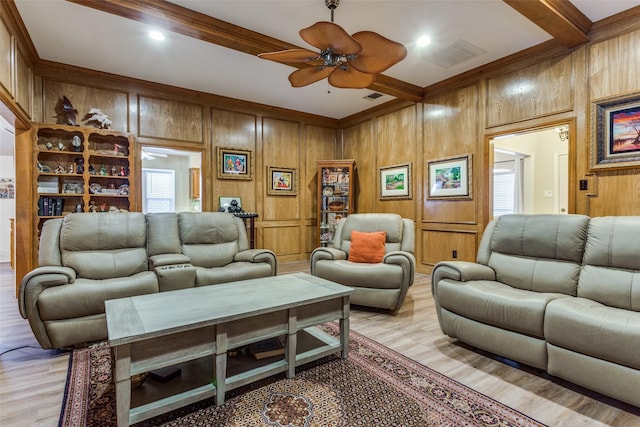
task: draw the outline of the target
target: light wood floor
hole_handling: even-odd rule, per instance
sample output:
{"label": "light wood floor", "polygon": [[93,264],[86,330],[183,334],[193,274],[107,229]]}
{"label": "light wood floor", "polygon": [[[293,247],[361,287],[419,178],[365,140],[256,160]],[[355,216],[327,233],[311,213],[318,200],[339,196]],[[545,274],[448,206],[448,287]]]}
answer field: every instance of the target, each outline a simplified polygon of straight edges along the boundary
{"label": "light wood floor", "polygon": [[[445,336],[440,331],[431,295],[429,276],[418,274],[405,303],[396,317],[375,310],[352,307],[351,329],[367,336],[413,359],[550,426],[640,426],[640,409],[611,400],[557,379],[542,375],[537,371],[507,364]],[[68,353],[41,349],[31,334],[27,321],[20,317],[14,295],[14,275],[7,264],[0,264],[0,353],[16,347],[29,346],[25,348],[8,352],[0,356],[0,425],[4,427],[15,426],[57,426],[69,358]],[[303,271],[308,272],[308,263],[301,261],[279,264],[279,274]]]}

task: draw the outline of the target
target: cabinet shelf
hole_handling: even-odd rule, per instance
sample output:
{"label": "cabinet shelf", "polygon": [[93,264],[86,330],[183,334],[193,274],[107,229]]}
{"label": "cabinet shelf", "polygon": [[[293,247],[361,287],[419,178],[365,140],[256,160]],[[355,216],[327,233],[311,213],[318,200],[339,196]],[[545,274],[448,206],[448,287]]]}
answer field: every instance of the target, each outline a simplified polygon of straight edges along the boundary
{"label": "cabinet shelf", "polygon": [[[36,241],[43,224],[47,219],[60,218],[69,213],[78,210],[89,212],[97,205],[103,210],[109,210],[112,206],[120,209],[131,210],[135,208],[133,201],[135,192],[131,185],[135,183],[135,177],[132,173],[134,145],[134,140],[132,136],[116,131],[80,126],[34,123],[30,134],[35,160],[32,170],[34,199],[32,204],[37,209],[31,214],[34,221],[34,241]],[[92,182],[103,188],[117,189],[124,185],[129,187],[128,194],[106,193],[91,193]],[[89,169],[99,172],[103,167],[109,175],[90,174]],[[56,213],[59,215],[38,215],[41,213]],[[34,248],[34,259],[37,259],[37,248]]]}
{"label": "cabinet shelf", "polygon": [[[317,162],[318,168],[318,210],[317,241],[319,246],[328,246],[332,244],[336,226],[341,219],[354,212],[354,201],[351,195],[353,192],[353,184],[355,180],[355,160],[324,160]],[[341,209],[330,209],[330,203],[336,202],[337,206],[331,205]]]}

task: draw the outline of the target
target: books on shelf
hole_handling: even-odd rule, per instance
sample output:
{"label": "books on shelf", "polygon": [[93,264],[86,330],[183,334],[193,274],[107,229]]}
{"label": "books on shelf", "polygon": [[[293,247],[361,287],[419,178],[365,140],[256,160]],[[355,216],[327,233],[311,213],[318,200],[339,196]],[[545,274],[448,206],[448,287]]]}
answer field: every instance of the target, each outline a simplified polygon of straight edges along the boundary
{"label": "books on shelf", "polygon": [[258,360],[274,356],[283,355],[285,354],[285,342],[283,337],[274,337],[254,343],[249,345],[249,350],[250,354],[252,354],[254,358]]}
{"label": "books on shelf", "polygon": [[64,198],[58,198],[40,197],[38,203],[38,216],[61,216],[62,214],[64,203]]}

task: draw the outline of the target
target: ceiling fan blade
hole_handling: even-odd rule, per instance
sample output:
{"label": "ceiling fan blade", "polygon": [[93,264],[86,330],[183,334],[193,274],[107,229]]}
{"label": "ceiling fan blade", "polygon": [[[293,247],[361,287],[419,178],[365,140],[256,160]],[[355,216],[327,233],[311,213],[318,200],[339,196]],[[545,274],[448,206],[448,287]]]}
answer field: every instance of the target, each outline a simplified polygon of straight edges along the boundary
{"label": "ceiling fan blade", "polygon": [[293,87],[302,87],[323,79],[330,75],[334,69],[330,67],[317,66],[319,67],[307,67],[297,70],[290,74],[288,78],[290,82]]}
{"label": "ceiling fan blade", "polygon": [[318,58],[319,56],[317,53],[310,50],[304,49],[291,49],[282,51],[267,53],[262,53],[258,55],[258,57],[278,62],[287,63],[305,62],[312,61]]}
{"label": "ceiling fan blade", "polygon": [[406,48],[401,44],[390,40],[374,32],[368,31],[361,31],[351,36],[355,39],[362,45],[363,49],[354,60],[348,61],[352,66],[361,72],[377,74],[382,72],[404,59],[407,54]]}
{"label": "ceiling fan blade", "polygon": [[376,77],[374,74],[363,73],[352,67],[347,67],[345,70],[339,67],[332,70],[334,71],[329,76],[328,81],[332,86],[340,88],[365,88],[371,85],[375,81]]}
{"label": "ceiling fan blade", "polygon": [[358,54],[363,47],[341,27],[333,23],[324,21],[320,21],[306,28],[300,30],[299,33],[303,40],[322,51],[329,49],[340,54]]}

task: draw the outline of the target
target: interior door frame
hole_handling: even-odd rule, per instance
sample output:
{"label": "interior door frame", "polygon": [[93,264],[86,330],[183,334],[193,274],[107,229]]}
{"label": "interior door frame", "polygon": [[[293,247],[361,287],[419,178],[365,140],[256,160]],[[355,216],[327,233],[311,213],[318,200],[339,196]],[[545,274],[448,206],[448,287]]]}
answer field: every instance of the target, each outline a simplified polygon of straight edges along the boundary
{"label": "interior door frame", "polygon": [[537,120],[528,125],[525,123],[521,123],[505,126],[493,132],[488,132],[484,134],[485,142],[484,146],[486,163],[484,165],[486,187],[485,188],[486,199],[483,204],[484,218],[486,219],[484,226],[493,218],[493,172],[494,154],[492,140],[497,137],[509,135],[514,136],[563,126],[567,126],[569,130],[568,143],[568,199],[567,214],[576,213],[576,159],[577,155],[576,146],[576,117],[566,117],[557,119],[544,121]]}

